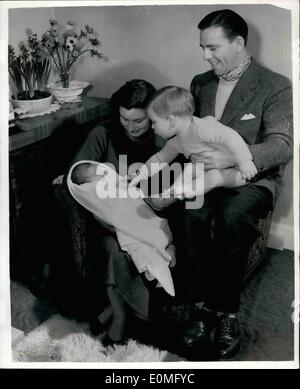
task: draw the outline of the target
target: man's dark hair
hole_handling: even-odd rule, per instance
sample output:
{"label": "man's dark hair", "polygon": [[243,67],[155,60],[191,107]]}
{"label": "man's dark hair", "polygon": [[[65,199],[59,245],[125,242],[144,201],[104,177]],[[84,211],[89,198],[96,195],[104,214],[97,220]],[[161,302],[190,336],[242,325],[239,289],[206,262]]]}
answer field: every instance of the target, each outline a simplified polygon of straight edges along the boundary
{"label": "man's dark hair", "polygon": [[111,100],[112,107],[114,111],[118,113],[119,108],[123,107],[127,109],[131,109],[135,108],[146,109],[150,100],[156,92],[155,87],[150,83],[144,80],[136,79],[127,82],[117,91],[112,95]]}
{"label": "man's dark hair", "polygon": [[213,12],[209,14],[202,19],[198,25],[199,30],[204,30],[210,27],[222,27],[227,38],[232,41],[238,36],[243,37],[246,45],[248,36],[248,28],[247,24],[243,18],[235,12],[226,8],[225,10],[221,10]]}

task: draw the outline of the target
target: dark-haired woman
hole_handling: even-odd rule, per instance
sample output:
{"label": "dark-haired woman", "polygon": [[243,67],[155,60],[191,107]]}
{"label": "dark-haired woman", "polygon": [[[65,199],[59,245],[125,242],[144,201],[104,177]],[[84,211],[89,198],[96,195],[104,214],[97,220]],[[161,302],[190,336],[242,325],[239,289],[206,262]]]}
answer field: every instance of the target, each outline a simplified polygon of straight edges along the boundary
{"label": "dark-haired woman", "polygon": [[[138,162],[144,162],[163,146],[164,142],[161,138],[155,135],[146,112],[147,105],[156,91],[153,85],[143,80],[136,79],[125,83],[119,90],[114,93],[111,99],[112,106],[119,119],[103,125],[97,125],[91,132],[75,157],[73,163],[82,160],[91,160],[113,164],[117,172],[121,174],[120,170]],[[149,290],[140,274],[138,273],[129,256],[120,249],[116,235],[103,227],[96,242],[99,254],[99,258],[94,253],[94,266],[90,272],[94,282],[99,283],[99,292],[105,284],[109,304],[92,323],[92,331],[99,332],[106,326],[107,331],[102,343],[106,345],[123,342],[125,335],[126,312],[130,310],[139,317],[146,320],[149,318]],[[119,156],[124,156],[120,163]],[[105,263],[106,269],[102,271]]]}

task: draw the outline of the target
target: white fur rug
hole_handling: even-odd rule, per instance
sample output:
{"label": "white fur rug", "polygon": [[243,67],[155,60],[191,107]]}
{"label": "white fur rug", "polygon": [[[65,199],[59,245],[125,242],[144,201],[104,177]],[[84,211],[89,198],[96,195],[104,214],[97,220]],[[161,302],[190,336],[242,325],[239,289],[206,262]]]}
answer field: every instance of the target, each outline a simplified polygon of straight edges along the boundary
{"label": "white fur rug", "polygon": [[104,348],[99,337],[95,337],[90,334],[88,324],[86,323],[79,323],[56,314],[29,333],[19,342],[13,348],[13,361],[24,362],[49,362],[53,361],[58,362],[148,362],[171,361],[180,361],[179,357],[152,347],[140,344],[133,340],[129,340],[127,344],[121,346]]}
{"label": "white fur rug", "polygon": [[[13,361],[36,362],[62,361],[67,362],[127,362],[185,361],[184,359],[170,353],[137,343],[131,339],[126,346],[120,346],[114,350],[112,348],[104,349],[99,338],[91,336],[87,323],[80,323],[68,319],[56,314],[49,306],[35,297],[19,283],[11,282],[12,326],[23,331],[27,336],[13,345]],[[294,357],[294,325],[292,320],[294,295],[294,252],[273,250],[269,249],[266,264],[250,282],[243,293],[239,318],[241,323],[242,341],[240,351],[230,360],[235,361],[291,361]]]}
{"label": "white fur rug", "polygon": [[20,362],[118,362],[148,362],[167,361],[169,362],[183,360],[176,355],[145,345],[139,343],[134,340],[129,340],[128,344],[116,347],[116,349],[109,347],[105,349],[102,345],[99,337],[92,336],[89,330],[89,324],[69,319],[58,314],[44,301],[40,300],[36,297],[25,287],[20,283],[15,281],[11,283],[11,320],[12,326],[24,332],[25,336],[20,340],[13,343],[12,347],[13,361]]}

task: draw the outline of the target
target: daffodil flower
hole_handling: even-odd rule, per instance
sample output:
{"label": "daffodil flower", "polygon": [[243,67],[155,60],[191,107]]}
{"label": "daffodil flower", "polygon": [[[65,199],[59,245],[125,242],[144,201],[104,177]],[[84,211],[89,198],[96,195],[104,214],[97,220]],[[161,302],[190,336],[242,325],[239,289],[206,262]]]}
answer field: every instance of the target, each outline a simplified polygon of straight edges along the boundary
{"label": "daffodil flower", "polygon": [[[74,21],[68,20],[65,28],[54,19],[49,20],[50,25],[49,30],[43,33],[41,40],[38,39],[37,34],[33,34],[31,30],[27,28],[28,43],[21,42],[19,47],[21,54],[18,60],[13,50],[9,51],[10,64],[11,68],[17,70],[17,63],[28,63],[40,64],[49,59],[58,72],[64,87],[68,87],[68,77],[70,69],[77,60],[83,55],[88,53],[93,57],[105,59],[104,55],[96,50],[96,46],[100,46],[100,42],[95,34],[94,29],[86,24],[79,34],[76,30],[77,25]],[[18,78],[17,72],[15,72],[15,81],[20,87],[20,77]],[[27,73],[32,74],[35,67],[29,68],[29,64],[26,69]]]}
{"label": "daffodil flower", "polygon": [[67,21],[67,27],[66,27],[68,30],[73,29],[74,29],[74,28],[76,24],[75,22],[71,21]]}
{"label": "daffodil flower", "polygon": [[36,34],[29,34],[27,37],[27,42],[21,41],[19,44],[19,53],[17,56],[12,46],[9,46],[9,55],[8,57],[9,73],[18,91],[17,98],[26,99],[31,99],[36,95],[36,91],[44,91],[48,81],[51,69],[50,64],[49,57],[45,51],[42,44],[38,39]]}
{"label": "daffodil flower", "polygon": [[25,32],[27,36],[29,36],[33,35],[33,32],[31,28],[26,28]]}
{"label": "daffodil flower", "polygon": [[49,22],[51,26],[54,26],[58,24],[58,22],[54,19],[50,19]]}
{"label": "daffodil flower", "polygon": [[49,38],[49,32],[46,32],[42,34],[42,40],[45,40]]}
{"label": "daffodil flower", "polygon": [[91,44],[91,45],[96,46],[100,44],[99,40],[96,38],[90,38],[89,40]]}
{"label": "daffodil flower", "polygon": [[66,46],[68,49],[68,46],[72,46],[72,47],[76,45],[78,41],[77,37],[76,39],[75,36],[68,36],[66,40]]}
{"label": "daffodil flower", "polygon": [[25,47],[25,42],[24,41],[20,41],[18,45],[19,49],[23,49],[21,48]]}

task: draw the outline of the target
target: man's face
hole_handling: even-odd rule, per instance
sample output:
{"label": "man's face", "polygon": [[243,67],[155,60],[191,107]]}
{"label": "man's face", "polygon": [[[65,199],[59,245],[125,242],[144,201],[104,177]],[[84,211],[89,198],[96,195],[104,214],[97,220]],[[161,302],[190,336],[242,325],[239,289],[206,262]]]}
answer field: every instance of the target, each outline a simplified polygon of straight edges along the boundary
{"label": "man's face", "polygon": [[226,36],[222,27],[210,27],[200,31],[200,45],[203,50],[203,58],[208,61],[211,65],[213,70],[216,75],[221,76],[225,74],[236,66],[240,64],[240,59],[239,55],[240,49],[240,44],[238,44],[236,39],[230,41]]}

